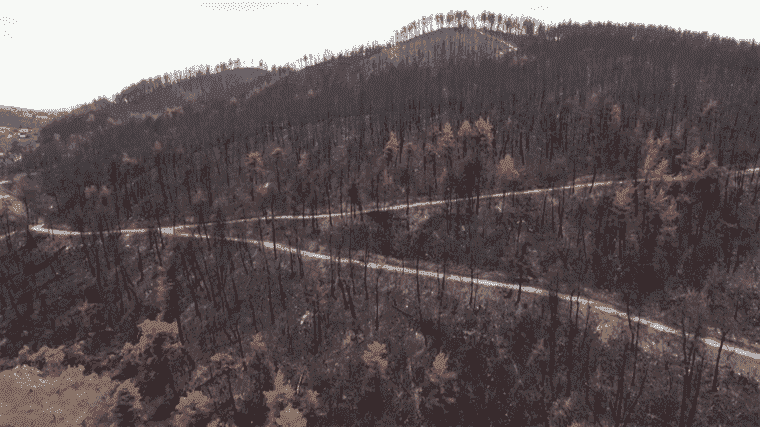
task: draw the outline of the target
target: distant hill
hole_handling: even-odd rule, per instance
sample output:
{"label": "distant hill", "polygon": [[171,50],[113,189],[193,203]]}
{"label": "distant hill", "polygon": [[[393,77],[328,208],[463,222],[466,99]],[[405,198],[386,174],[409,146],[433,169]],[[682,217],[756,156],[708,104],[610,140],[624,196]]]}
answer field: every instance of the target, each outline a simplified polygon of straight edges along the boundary
{"label": "distant hill", "polygon": [[260,85],[266,81],[267,77],[271,77],[271,72],[258,68],[239,68],[237,69],[225,70],[215,74],[196,76],[166,85],[158,82],[144,80],[124,90],[115,97],[114,104],[118,105],[125,104],[136,105],[150,103],[155,99],[157,94],[168,95],[176,102],[200,100],[205,101],[210,101],[209,97],[217,98],[234,89],[234,93],[242,85]]}
{"label": "distant hill", "polygon": [[127,119],[135,113],[163,112],[165,108],[181,104],[190,101],[211,102],[218,99],[228,99],[233,96],[239,96],[241,91],[252,91],[259,87],[266,85],[271,72],[257,68],[240,68],[207,75],[202,75],[167,84],[145,79],[126,88],[114,97],[114,101],[102,97],[92,102],[82,104],[68,111],[57,111],[35,110],[12,106],[0,106],[0,127],[15,129],[22,128],[41,128],[57,119],[67,116],[75,116],[88,114],[94,111],[109,110],[109,117],[116,119]]}
{"label": "distant hill", "polygon": [[[196,75],[167,85],[157,81],[142,80],[119,93],[109,107],[109,117],[124,120],[137,114],[160,113],[166,109],[188,102],[207,104],[219,101],[227,101],[234,97],[241,100],[247,99],[259,93],[282,78],[295,73],[302,76],[327,68],[338,66],[338,78],[346,78],[347,87],[353,87],[359,67],[363,67],[368,76],[391,65],[397,68],[402,61],[409,65],[415,61],[422,66],[434,65],[434,58],[445,59],[452,55],[458,55],[463,51],[472,51],[498,58],[518,50],[516,42],[505,41],[507,34],[465,27],[460,28],[445,28],[430,32],[393,45],[378,46],[362,49],[360,54],[345,58],[341,55],[331,60],[308,66],[300,70],[284,67],[275,71],[253,68],[228,69],[217,73]],[[435,53],[433,46],[451,46],[451,51]]]}
{"label": "distant hill", "polygon": [[66,113],[47,111],[5,106],[0,106],[0,127],[17,128],[40,128],[52,121],[56,118],[61,116]]}
{"label": "distant hill", "polygon": [[[506,41],[511,36],[498,31],[464,28],[444,28],[419,35],[394,45],[388,44],[362,49],[358,55],[347,56],[339,55],[333,59],[297,70],[288,66],[280,67],[275,71],[258,68],[234,68],[208,74],[200,71],[194,76],[166,84],[160,79],[144,79],[127,87],[115,96],[113,101],[103,98],[77,107],[68,112],[46,112],[13,107],[1,107],[0,112],[0,126],[40,128],[63,116],[84,116],[96,111],[102,112],[95,115],[95,120],[127,120],[133,117],[145,117],[163,113],[166,109],[189,103],[198,104],[208,104],[219,101],[228,101],[233,98],[244,100],[256,95],[285,77],[294,73],[303,76],[326,69],[336,73],[339,78],[346,78],[346,83],[349,88],[355,84],[358,70],[362,68],[370,75],[391,65],[397,68],[402,61],[408,64],[416,62],[423,66],[433,65],[435,59],[447,59],[451,53],[457,55],[462,51],[474,51],[500,58],[519,49],[516,41]],[[435,52],[432,46],[447,46],[447,52]]]}
{"label": "distant hill", "polygon": [[94,112],[96,121],[111,119],[124,121],[134,117],[145,117],[164,113],[166,109],[188,104],[200,104],[204,105],[219,101],[228,101],[232,98],[244,98],[258,92],[278,79],[278,76],[269,71],[258,68],[236,68],[210,74],[200,74],[166,84],[161,80],[145,79],[124,89],[114,97],[113,101],[101,99],[100,104],[83,106],[72,112],[69,116],[84,116]]}

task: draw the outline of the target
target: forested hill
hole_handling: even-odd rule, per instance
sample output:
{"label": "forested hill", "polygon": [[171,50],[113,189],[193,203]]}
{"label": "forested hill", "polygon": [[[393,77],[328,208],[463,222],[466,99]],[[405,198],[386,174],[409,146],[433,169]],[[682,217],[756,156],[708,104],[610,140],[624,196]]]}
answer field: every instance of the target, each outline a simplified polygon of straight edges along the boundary
{"label": "forested hill", "polygon": [[[760,182],[754,173],[731,173],[757,164],[760,156],[760,49],[751,43],[652,26],[565,23],[555,26],[489,13],[450,12],[404,26],[397,44],[364,46],[333,58],[303,58],[304,67],[254,71],[241,68],[137,84],[121,93],[119,103],[102,102],[50,123],[39,132],[40,147],[22,159],[27,175],[5,184],[18,218],[0,212],[2,230],[0,288],[0,367],[30,363],[57,377],[67,364],[103,375],[103,397],[87,424],[173,421],[180,425],[227,421],[308,425],[442,425],[474,419],[484,425],[569,425],[577,419],[612,425],[758,425],[758,387],[696,345],[697,335],[754,349],[760,341],[760,294],[756,264],[760,256]],[[584,319],[562,309],[556,294],[529,307],[520,290],[524,284],[592,299],[628,312],[628,330],[603,333],[605,318]],[[633,314],[680,328],[677,358],[638,333]],[[497,293],[446,280],[446,274],[517,283],[517,293]],[[441,278],[368,273],[367,262],[443,272]],[[94,231],[73,238],[32,233],[30,225],[43,222],[54,230]],[[193,234],[162,234],[169,226],[192,223]],[[612,177],[629,179],[613,185],[592,185]],[[414,200],[439,200],[434,206],[410,206]],[[304,262],[301,248],[321,255]],[[503,193],[540,187],[546,191]],[[274,217],[287,212],[299,220]],[[299,249],[285,252],[277,242]]]}
{"label": "forested hill", "polygon": [[[358,69],[362,69],[368,75],[391,66],[397,66],[402,61],[408,64],[412,62],[428,65],[449,55],[459,55],[459,45],[465,51],[480,51],[485,54],[499,57],[516,50],[514,44],[504,41],[507,35],[496,32],[488,36],[482,29],[465,28],[442,28],[393,43],[383,45],[361,46],[354,51],[321,58],[303,56],[298,61],[298,73],[295,64],[280,65],[273,64],[271,69],[241,67],[239,60],[219,63],[216,67],[198,67],[154,77],[130,85],[114,96],[112,102],[100,99],[76,109],[63,121],[67,124],[78,117],[86,119],[93,113],[94,126],[111,118],[115,121],[159,115],[166,109],[189,103],[206,105],[215,102],[234,99],[244,100],[254,96],[280,79],[293,73],[293,80],[312,79],[324,79],[327,73],[329,81],[342,81],[352,87],[357,80]],[[440,48],[448,45],[454,48],[444,51]]]}
{"label": "forested hill", "polygon": [[[206,103],[187,101],[157,117],[117,121],[108,116],[109,109],[57,121],[40,131],[40,149],[23,160],[44,177],[42,191],[56,198],[57,206],[50,216],[72,222],[72,207],[86,204],[85,187],[108,187],[118,196],[108,208],[114,218],[175,220],[193,212],[193,191],[203,191],[222,204],[229,218],[245,212],[244,193],[254,203],[253,183],[277,181],[278,202],[269,207],[279,211],[310,203],[323,212],[334,196],[342,201],[353,184],[366,205],[384,198],[473,196],[503,188],[499,167],[508,154],[520,172],[510,185],[521,187],[547,186],[585,175],[638,176],[656,160],[659,173],[676,174],[698,153],[721,168],[743,168],[758,160],[758,49],[757,45],[656,27],[566,23],[550,29],[539,25],[484,19],[481,28],[467,29],[454,13],[437,21],[452,27],[406,37],[401,47],[360,47],[351,54],[285,73],[248,100],[243,95]],[[499,55],[503,40],[518,49]],[[472,127],[479,118],[486,119],[487,127]],[[401,54],[405,60],[383,67]],[[736,224],[735,213],[723,219]]]}
{"label": "forested hill", "polygon": [[[93,164],[116,154],[147,155],[156,138],[124,138],[135,130],[166,139],[163,129],[183,126],[176,131],[196,135],[183,140],[187,154],[213,141],[234,135],[238,151],[249,148],[257,134],[273,142],[278,131],[294,135],[309,126],[324,124],[326,119],[372,116],[366,124],[354,119],[347,125],[357,130],[354,154],[381,150],[393,130],[402,145],[431,120],[448,117],[455,128],[465,119],[489,118],[495,130],[498,155],[508,152],[531,169],[558,156],[576,158],[575,169],[601,169],[621,173],[632,160],[630,145],[641,142],[633,133],[637,128],[640,136],[655,130],[655,137],[698,131],[703,143],[712,143],[719,164],[748,161],[755,153],[751,150],[755,87],[752,83],[759,50],[753,45],[655,27],[565,24],[546,30],[540,23],[535,31],[527,21],[516,28],[502,25],[493,30],[487,18],[481,30],[467,33],[500,36],[518,49],[507,55],[483,55],[453,62],[441,60],[470,39],[448,35],[446,27],[411,39],[398,47],[359,47],[353,54],[312,65],[297,73],[279,71],[260,75],[276,81],[248,100],[249,87],[210,85],[204,90],[212,97],[207,104],[163,96],[161,89],[124,91],[122,101],[93,113],[67,117],[41,130],[41,150],[28,160],[33,163],[55,162],[54,134],[62,141],[83,136],[95,143]],[[118,112],[159,114],[180,104],[188,113],[187,118],[171,123],[168,117],[128,123]],[[372,74],[372,64],[382,64],[393,51],[406,53],[405,61]],[[176,93],[192,93],[208,75],[176,83],[187,88]],[[437,61],[436,66],[417,68],[414,61],[420,53],[423,61]],[[203,135],[182,122],[197,114],[194,124],[203,126]],[[675,158],[686,146],[671,147],[671,166],[677,168]],[[371,151],[363,149],[367,138],[371,139]],[[447,24],[456,27],[456,15]],[[725,144],[728,136],[736,143]],[[126,103],[129,110],[118,110]]]}

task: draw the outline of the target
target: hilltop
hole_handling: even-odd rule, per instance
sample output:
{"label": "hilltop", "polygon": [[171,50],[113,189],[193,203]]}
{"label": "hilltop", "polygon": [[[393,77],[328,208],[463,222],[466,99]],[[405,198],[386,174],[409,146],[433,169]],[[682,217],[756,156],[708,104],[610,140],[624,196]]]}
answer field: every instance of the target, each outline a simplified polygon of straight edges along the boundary
{"label": "hilltop", "polygon": [[[97,121],[105,122],[108,118],[124,121],[136,117],[141,119],[162,114],[165,109],[185,104],[206,105],[235,98],[242,101],[256,95],[280,80],[292,74],[297,76],[296,81],[311,78],[306,76],[327,72],[336,74],[334,78],[341,81],[345,79],[349,88],[353,87],[359,67],[363,68],[367,76],[390,65],[397,67],[402,60],[406,65],[414,62],[432,67],[434,58],[441,60],[460,54],[460,50],[478,52],[498,58],[518,50],[514,43],[505,41],[507,36],[496,31],[464,28],[444,28],[417,36],[394,44],[363,46],[352,53],[340,54],[297,70],[290,64],[271,70],[241,67],[233,63],[221,63],[212,69],[208,67],[179,78],[168,73],[132,84],[113,96],[111,101],[101,98],[92,104],[82,105],[66,115],[69,119],[79,116],[87,117],[94,113]],[[450,51],[435,53],[433,46],[456,46]],[[311,92],[313,97],[316,88],[308,88]],[[54,118],[62,118],[64,114],[56,114]]]}

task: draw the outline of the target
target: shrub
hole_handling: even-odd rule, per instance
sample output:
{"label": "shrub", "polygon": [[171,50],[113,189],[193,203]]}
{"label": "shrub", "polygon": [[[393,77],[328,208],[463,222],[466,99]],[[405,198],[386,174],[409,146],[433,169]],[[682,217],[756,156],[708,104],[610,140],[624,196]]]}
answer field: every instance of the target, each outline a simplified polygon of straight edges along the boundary
{"label": "shrub", "polygon": [[44,346],[37,352],[32,355],[28,346],[24,346],[16,359],[15,366],[25,365],[29,365],[42,371],[42,375],[46,377],[49,376],[57,377],[65,370],[66,366],[64,363],[66,356],[63,350],[63,345],[55,349]]}
{"label": "shrub", "polygon": [[457,374],[449,370],[448,361],[448,357],[443,353],[439,353],[433,362],[432,367],[428,370],[427,381],[422,385],[421,394],[423,397],[423,402],[420,409],[423,416],[436,425],[440,425],[452,416],[458,416],[456,409],[456,397],[459,391],[455,381]]}
{"label": "shrub", "polygon": [[103,394],[100,398],[91,404],[86,418],[82,419],[82,426],[108,425],[113,426],[132,426],[137,424],[141,419],[140,414],[144,413],[145,409],[141,402],[142,399],[138,389],[133,380],[130,379],[119,385],[115,389],[112,393]]}
{"label": "shrub", "polygon": [[[270,410],[268,420],[267,426],[273,426],[277,425],[291,427],[301,426],[306,427],[306,422],[303,413],[309,413],[313,412],[318,408],[319,404],[317,399],[318,393],[312,390],[304,390],[303,394],[299,395],[285,378],[284,374],[281,370],[276,373],[274,384],[274,390],[263,392]],[[295,403],[300,410],[296,409],[292,404]]]}
{"label": "shrub", "polygon": [[280,411],[280,416],[276,420],[277,425],[284,427],[306,427],[307,423],[301,412],[294,408],[290,402],[284,410]]}
{"label": "shrub", "polygon": [[174,425],[179,426],[190,426],[202,425],[211,418],[213,407],[213,403],[209,398],[199,391],[194,391],[186,397],[181,397],[180,402],[177,406],[172,420]]}
{"label": "shrub", "polygon": [[119,364],[114,379],[125,380],[133,378],[147,410],[143,415],[144,420],[167,418],[179,402],[179,395],[186,390],[192,372],[194,368],[194,362],[188,353],[179,342],[176,322],[171,324],[160,321],[152,321],[147,319],[137,326],[141,331],[139,342],[135,345],[127,342],[122,351],[123,357]]}
{"label": "shrub", "polygon": [[218,416],[223,412],[230,411],[238,423],[238,418],[259,425],[263,424],[267,417],[269,410],[266,404],[262,390],[271,387],[270,365],[274,369],[267,355],[267,349],[262,334],[258,333],[249,344],[250,348],[243,361],[225,352],[215,354],[211,359],[209,365],[198,365],[194,371],[186,389],[196,391],[208,397],[213,406],[213,413]]}

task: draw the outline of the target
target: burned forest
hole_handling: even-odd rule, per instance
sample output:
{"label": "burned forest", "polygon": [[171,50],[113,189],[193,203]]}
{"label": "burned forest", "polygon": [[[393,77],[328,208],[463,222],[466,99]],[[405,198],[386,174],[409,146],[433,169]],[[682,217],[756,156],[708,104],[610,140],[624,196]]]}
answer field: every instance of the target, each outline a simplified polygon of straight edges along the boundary
{"label": "burned forest", "polygon": [[8,168],[0,189],[0,404],[0,425],[351,426],[665,426],[760,425],[760,270],[760,142],[760,45],[656,26],[571,22],[555,25],[489,12],[452,11],[411,23],[398,32],[398,43],[366,45],[332,57],[299,59],[305,66],[251,70],[229,63],[177,78],[148,79],[132,85],[112,100],[89,104],[40,127],[37,146]]}

